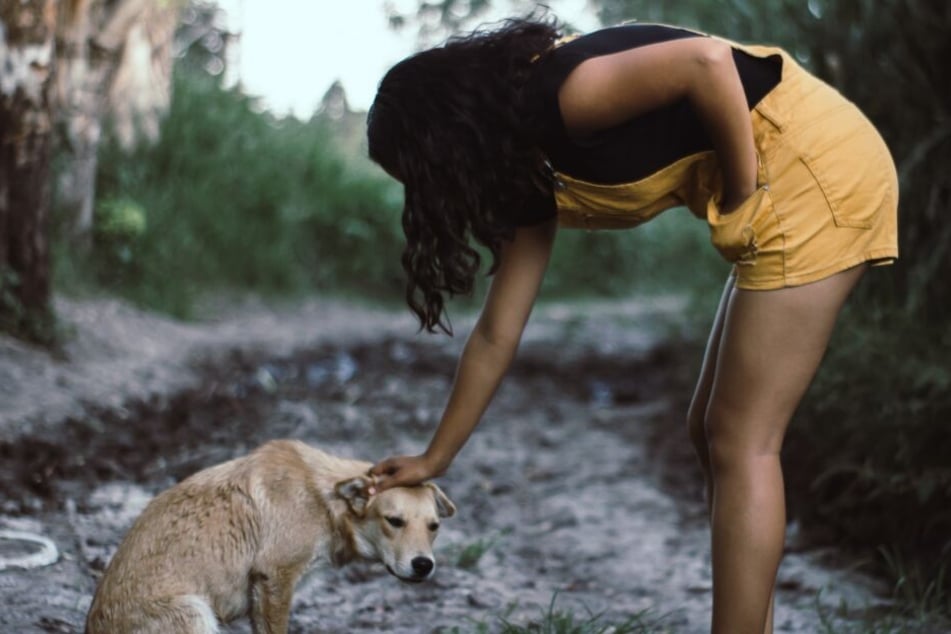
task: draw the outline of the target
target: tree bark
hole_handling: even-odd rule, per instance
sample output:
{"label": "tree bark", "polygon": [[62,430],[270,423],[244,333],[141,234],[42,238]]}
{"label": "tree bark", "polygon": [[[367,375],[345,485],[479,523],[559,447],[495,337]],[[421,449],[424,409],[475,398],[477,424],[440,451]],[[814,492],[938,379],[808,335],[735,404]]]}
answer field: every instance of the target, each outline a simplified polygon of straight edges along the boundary
{"label": "tree bark", "polygon": [[174,27],[177,19],[177,1],[135,0],[66,0],[62,5],[57,28],[58,47],[56,56],[57,82],[54,100],[57,106],[58,154],[64,158],[58,172],[56,191],[57,223],[68,235],[74,248],[87,246],[93,222],[98,151],[105,118],[111,118],[120,142],[127,148],[133,146],[140,135],[153,142],[158,136],[158,121],[169,105]]}
{"label": "tree bark", "polygon": [[0,327],[14,331],[29,328],[28,320],[38,317],[46,318],[49,314],[50,284],[50,262],[47,230],[50,204],[49,171],[52,124],[51,90],[53,71],[56,0],[18,0],[0,3]]}

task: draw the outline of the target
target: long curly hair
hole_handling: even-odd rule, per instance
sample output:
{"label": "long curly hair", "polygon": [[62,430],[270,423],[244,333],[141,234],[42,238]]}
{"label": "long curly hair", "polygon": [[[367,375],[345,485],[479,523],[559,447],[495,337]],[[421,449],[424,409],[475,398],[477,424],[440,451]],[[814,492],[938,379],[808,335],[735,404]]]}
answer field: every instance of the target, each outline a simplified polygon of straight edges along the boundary
{"label": "long curly hair", "polygon": [[452,37],[443,45],[411,56],[390,69],[381,81],[367,118],[369,157],[404,184],[405,201],[401,220],[406,240],[401,263],[407,275],[406,301],[429,333],[439,329],[451,335],[453,330],[445,317],[445,296],[470,294],[483,259],[471,239],[488,249],[493,259],[488,275],[496,271],[503,242],[512,239],[515,228],[510,216],[533,194],[551,189],[537,145],[536,116],[526,88],[534,59],[551,48],[559,34],[553,19],[541,17],[508,20],[495,28]]}

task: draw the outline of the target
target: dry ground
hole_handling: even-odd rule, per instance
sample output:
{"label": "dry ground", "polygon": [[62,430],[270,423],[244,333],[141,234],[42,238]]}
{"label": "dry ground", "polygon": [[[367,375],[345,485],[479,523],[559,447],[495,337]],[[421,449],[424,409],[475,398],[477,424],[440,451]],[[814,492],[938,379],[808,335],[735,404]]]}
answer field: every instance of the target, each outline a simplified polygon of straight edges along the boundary
{"label": "dry ground", "polygon": [[[354,305],[319,302],[276,308],[252,302],[215,319],[187,325],[139,312],[114,301],[60,302],[60,311],[74,332],[61,358],[0,338],[0,527],[30,531],[52,538],[62,555],[55,564],[34,570],[0,569],[0,633],[79,632],[99,573],[131,520],[154,493],[198,469],[243,452],[271,437],[296,437],[343,455],[375,460],[391,453],[420,451],[434,425],[451,380],[461,340],[418,335],[406,315]],[[700,488],[681,424],[685,395],[698,361],[695,347],[681,344],[681,302],[666,300],[541,307],[531,323],[518,360],[480,428],[441,483],[460,508],[437,542],[438,571],[434,582],[419,586],[402,585],[377,566],[360,565],[311,573],[297,590],[291,632],[463,632],[501,629],[500,617],[527,626],[556,599],[556,610],[601,613],[606,623],[640,614],[646,631],[697,633],[707,631],[710,576]],[[824,632],[820,615],[845,602],[859,611],[881,604],[876,582],[851,570],[856,563],[834,549],[789,548],[779,579],[777,632]],[[0,558],[13,555],[16,544],[0,542]],[[225,631],[248,632],[247,625],[238,622]]]}

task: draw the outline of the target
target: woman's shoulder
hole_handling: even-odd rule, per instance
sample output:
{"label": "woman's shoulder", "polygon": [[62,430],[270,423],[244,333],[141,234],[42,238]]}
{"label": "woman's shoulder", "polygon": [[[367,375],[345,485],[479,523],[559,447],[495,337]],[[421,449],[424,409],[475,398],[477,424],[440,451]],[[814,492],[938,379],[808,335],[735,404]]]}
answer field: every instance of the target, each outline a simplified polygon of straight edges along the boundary
{"label": "woman's shoulder", "polygon": [[562,46],[554,48],[552,56],[556,56],[582,52],[586,53],[590,56],[610,54],[629,49],[678,39],[705,36],[702,33],[673,25],[633,22],[599,29],[572,38]]}
{"label": "woman's shoulder", "polygon": [[690,37],[699,37],[703,34],[676,26],[635,22],[600,29],[584,34],[564,37],[546,54],[537,61],[536,87],[541,88],[543,92],[556,91],[562,82],[572,70],[590,58],[607,55],[642,46]]}

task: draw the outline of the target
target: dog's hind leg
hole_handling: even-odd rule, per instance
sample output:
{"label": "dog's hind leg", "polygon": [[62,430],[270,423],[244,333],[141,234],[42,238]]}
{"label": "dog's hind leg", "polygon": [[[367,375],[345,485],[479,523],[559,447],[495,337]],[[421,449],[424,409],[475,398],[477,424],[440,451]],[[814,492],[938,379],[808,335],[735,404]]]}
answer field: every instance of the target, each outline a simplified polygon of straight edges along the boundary
{"label": "dog's hind leg", "polygon": [[[148,619],[146,623],[132,628],[128,634],[166,634],[173,632],[184,634],[220,634],[219,626],[217,617],[205,599],[196,595],[185,595],[166,599],[156,600],[143,605],[141,614]],[[121,634],[116,631],[110,631],[110,634]]]}
{"label": "dog's hind leg", "polygon": [[179,607],[179,612],[182,622],[183,631],[192,634],[219,634],[219,622],[210,605],[202,598],[195,595],[187,595],[178,599]]}
{"label": "dog's hind leg", "polygon": [[173,632],[177,634],[220,634],[218,619],[209,605],[203,598],[195,595],[185,595],[175,597],[156,599],[148,599],[125,605],[120,609],[114,606],[91,613],[86,625],[85,634],[169,634]]}
{"label": "dog's hind leg", "polygon": [[307,565],[300,565],[282,569],[267,575],[260,573],[252,574],[250,586],[250,616],[254,634],[287,634],[290,611],[294,588]]}

